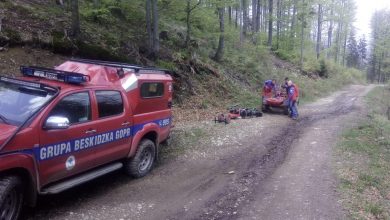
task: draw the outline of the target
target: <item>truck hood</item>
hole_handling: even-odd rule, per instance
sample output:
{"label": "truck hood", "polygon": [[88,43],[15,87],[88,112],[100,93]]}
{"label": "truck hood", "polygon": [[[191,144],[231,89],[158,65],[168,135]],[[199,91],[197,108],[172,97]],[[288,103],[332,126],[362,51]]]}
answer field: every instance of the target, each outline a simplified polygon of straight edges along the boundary
{"label": "truck hood", "polygon": [[17,128],[16,126],[0,123],[0,146],[15,132]]}

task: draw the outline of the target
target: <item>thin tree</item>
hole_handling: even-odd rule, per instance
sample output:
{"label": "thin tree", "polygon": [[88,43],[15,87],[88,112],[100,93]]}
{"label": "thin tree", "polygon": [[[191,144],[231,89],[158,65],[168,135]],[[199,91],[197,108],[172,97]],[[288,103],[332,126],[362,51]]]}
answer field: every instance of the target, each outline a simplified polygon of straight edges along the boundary
{"label": "thin tree", "polygon": [[72,0],[72,36],[75,38],[79,37],[80,31],[80,27],[79,10],[79,1],[77,0]]}
{"label": "thin tree", "polygon": [[153,0],[146,0],[146,26],[148,38],[148,45],[149,51],[153,51],[153,39],[152,24],[152,20],[151,13],[152,15],[151,2]]}
{"label": "thin tree", "polygon": [[186,24],[187,28],[186,39],[186,48],[189,48],[191,39],[191,14],[202,2],[201,0],[197,0],[196,4],[195,5],[191,5],[192,0],[187,0],[186,15]]}
{"label": "thin tree", "polygon": [[322,8],[322,4],[318,4],[318,10],[317,27],[317,32],[316,49],[316,54],[318,60],[320,58],[321,46],[322,28],[322,19],[323,13]]}
{"label": "thin tree", "polygon": [[300,55],[300,64],[301,70],[303,69],[303,65],[304,59],[303,60],[304,44],[304,36],[306,23],[305,12],[305,0],[302,0],[302,6],[304,7],[303,12],[301,15],[302,16],[301,21],[302,22],[301,27],[301,38]]}
{"label": "thin tree", "polygon": [[269,19],[268,28],[268,46],[271,47],[272,47],[273,30],[273,0],[269,0],[268,7],[269,5],[269,11],[268,15]]}
{"label": "thin tree", "polygon": [[158,30],[159,24],[158,6],[157,4],[158,0],[152,0],[152,8],[153,26],[153,52],[155,56],[159,56],[158,55],[160,49],[159,38],[159,28]]}
{"label": "thin tree", "polygon": [[218,9],[219,20],[220,26],[220,34],[218,48],[214,57],[214,60],[219,61],[221,61],[223,57],[224,51],[224,45],[225,47],[224,38],[225,27],[224,29],[225,24],[224,17],[225,9],[223,6],[219,6]]}

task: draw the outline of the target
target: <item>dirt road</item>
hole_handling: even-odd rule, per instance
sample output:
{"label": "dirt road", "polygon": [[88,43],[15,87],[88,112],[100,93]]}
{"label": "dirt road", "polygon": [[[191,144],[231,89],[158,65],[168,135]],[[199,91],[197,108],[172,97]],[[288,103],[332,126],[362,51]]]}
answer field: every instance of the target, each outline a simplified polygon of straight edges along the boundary
{"label": "dirt road", "polygon": [[343,215],[336,193],[336,181],[332,169],[332,146],[336,143],[339,133],[348,123],[361,116],[363,109],[361,98],[372,87],[352,86],[331,96],[300,108],[300,120],[293,121],[280,114],[267,114],[263,118],[238,120],[227,126],[208,122],[177,125],[174,131],[174,142],[163,151],[160,162],[150,175],[142,179],[130,179],[120,172],[115,173],[58,195],[39,198],[39,206],[33,209],[27,210],[26,217],[30,219],[180,219],[341,219]]}

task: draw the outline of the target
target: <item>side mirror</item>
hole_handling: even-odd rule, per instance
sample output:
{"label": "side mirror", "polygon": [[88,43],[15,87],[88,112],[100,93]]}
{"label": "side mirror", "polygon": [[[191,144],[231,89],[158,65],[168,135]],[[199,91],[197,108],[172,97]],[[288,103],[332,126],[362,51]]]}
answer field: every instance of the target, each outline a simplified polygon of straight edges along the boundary
{"label": "side mirror", "polygon": [[44,129],[48,130],[57,129],[65,129],[69,128],[70,124],[69,119],[65,117],[59,116],[50,116],[46,121],[44,125]]}

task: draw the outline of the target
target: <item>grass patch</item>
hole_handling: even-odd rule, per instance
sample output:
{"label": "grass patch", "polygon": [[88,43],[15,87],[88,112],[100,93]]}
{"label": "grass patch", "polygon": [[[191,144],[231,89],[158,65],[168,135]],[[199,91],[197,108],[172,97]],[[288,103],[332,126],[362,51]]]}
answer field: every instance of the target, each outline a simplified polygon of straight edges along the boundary
{"label": "grass patch", "polygon": [[342,198],[343,204],[348,213],[349,217],[353,219],[390,219],[390,126],[390,122],[387,118],[385,109],[390,105],[390,92],[389,88],[377,87],[366,96],[366,104],[370,108],[368,118],[363,120],[354,128],[344,132],[342,139],[338,145],[337,152],[337,156],[339,163],[337,166],[337,173],[340,180],[339,188]]}
{"label": "grass patch", "polygon": [[171,137],[172,143],[167,147],[165,147],[161,148],[162,152],[161,154],[164,158],[162,159],[165,159],[171,157],[176,157],[183,154],[193,148],[196,148],[199,143],[200,140],[205,138],[209,136],[208,135],[207,132],[203,129],[194,127],[189,129],[184,130],[176,131],[172,133],[172,139]]}

